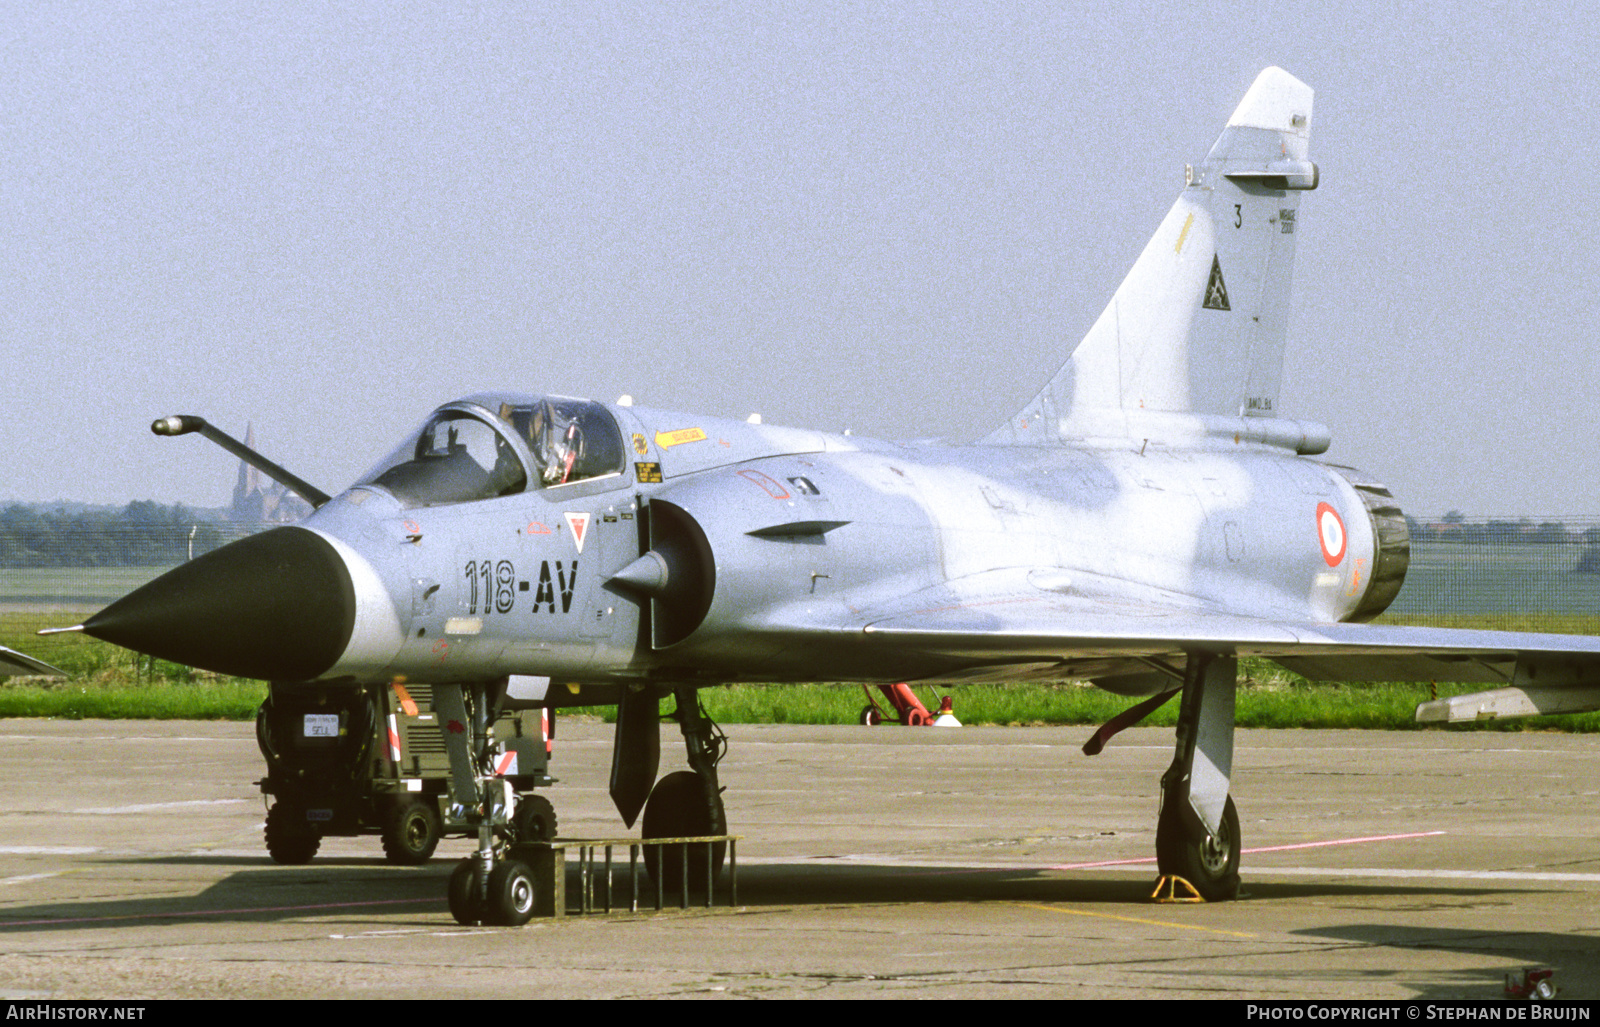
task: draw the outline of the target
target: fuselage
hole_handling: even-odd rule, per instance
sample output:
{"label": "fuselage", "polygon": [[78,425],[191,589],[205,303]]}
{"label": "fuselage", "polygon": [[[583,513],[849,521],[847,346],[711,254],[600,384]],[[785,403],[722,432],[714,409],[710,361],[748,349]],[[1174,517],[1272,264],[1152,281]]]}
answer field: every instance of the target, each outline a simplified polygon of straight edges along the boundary
{"label": "fuselage", "polygon": [[[610,406],[626,456],[620,468],[580,480],[462,502],[407,503],[379,483],[357,484],[301,524],[328,540],[351,567],[358,613],[348,646],[321,679],[477,679],[514,674],[577,682],[627,682],[676,673],[721,680],[865,680],[941,674],[938,667],[881,666],[849,644],[828,653],[761,630],[766,622],[871,623],[882,604],[971,575],[1020,567],[1107,602],[1152,600],[1203,610],[1310,623],[1370,617],[1379,541],[1367,499],[1347,475],[1327,465],[1266,446],[1220,444],[1179,449],[1155,445],[950,445],[937,442],[892,443],[623,406]],[[672,578],[650,593],[615,577],[652,550],[668,554]],[[496,404],[482,396],[471,406],[482,412]]]}
{"label": "fuselage", "polygon": [[594,402],[506,393],[479,395],[445,405],[358,481],[297,525],[251,536],[181,566],[88,619],[83,629],[99,638],[203,669],[282,682],[484,681],[515,675],[558,685],[614,687],[641,682],[968,680],[1002,674],[1073,678],[1083,671],[1048,651],[1033,666],[998,665],[974,653],[877,644],[871,632],[894,617],[945,612],[972,595],[974,606],[1025,605],[1041,593],[1060,598],[1050,629],[1070,638],[1073,616],[1099,620],[1153,610],[1306,624],[1371,619],[1396,593],[1406,566],[1404,522],[1385,490],[1355,473],[1237,435],[1158,442],[951,445],[935,441],[895,443]]}

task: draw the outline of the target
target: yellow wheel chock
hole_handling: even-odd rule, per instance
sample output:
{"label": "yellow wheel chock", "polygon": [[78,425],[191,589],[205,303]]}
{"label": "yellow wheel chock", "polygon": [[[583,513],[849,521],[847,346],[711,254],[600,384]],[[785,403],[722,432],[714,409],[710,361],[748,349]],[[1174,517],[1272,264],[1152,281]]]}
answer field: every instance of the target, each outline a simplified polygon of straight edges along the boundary
{"label": "yellow wheel chock", "polygon": [[1202,903],[1206,901],[1188,880],[1178,875],[1160,875],[1150,899],[1158,903]]}

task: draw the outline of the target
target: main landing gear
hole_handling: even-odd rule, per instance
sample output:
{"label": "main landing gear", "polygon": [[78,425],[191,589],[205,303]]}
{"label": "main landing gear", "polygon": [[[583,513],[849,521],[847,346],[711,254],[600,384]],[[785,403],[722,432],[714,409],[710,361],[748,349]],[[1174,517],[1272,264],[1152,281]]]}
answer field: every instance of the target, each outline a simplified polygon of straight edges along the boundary
{"label": "main landing gear", "polygon": [[[727,834],[726,818],[716,768],[726,752],[727,739],[701,708],[695,686],[682,684],[670,686],[677,706],[671,717],[678,722],[684,741],[690,770],[674,772],[656,781],[660,752],[660,701],[666,692],[666,686],[644,686],[625,692],[619,705],[614,744],[610,794],[624,822],[631,826],[643,809],[642,838],[647,839],[698,837]],[[648,847],[643,851],[648,872],[664,890],[681,889],[685,883],[685,848],[669,844]],[[687,885],[697,891],[719,875],[726,855],[726,844],[688,846]]]}
{"label": "main landing gear", "polygon": [[1163,878],[1177,878],[1191,886],[1195,896],[1208,902],[1237,898],[1241,847],[1239,820],[1230,792],[1237,660],[1233,657],[1191,653],[1186,664],[1174,760],[1162,779],[1162,803],[1156,839],[1158,869]]}
{"label": "main landing gear", "polygon": [[[672,717],[678,721],[692,770],[675,772],[662,778],[652,790],[644,810],[641,834],[646,839],[724,835],[727,831],[726,817],[716,770],[727,749],[726,737],[700,706],[696,689],[685,685],[675,688],[676,710]],[[683,888],[685,873],[689,889],[695,891],[714,885],[722,869],[726,854],[726,843],[682,847],[670,845],[646,847],[644,854],[648,872],[666,892]]]}

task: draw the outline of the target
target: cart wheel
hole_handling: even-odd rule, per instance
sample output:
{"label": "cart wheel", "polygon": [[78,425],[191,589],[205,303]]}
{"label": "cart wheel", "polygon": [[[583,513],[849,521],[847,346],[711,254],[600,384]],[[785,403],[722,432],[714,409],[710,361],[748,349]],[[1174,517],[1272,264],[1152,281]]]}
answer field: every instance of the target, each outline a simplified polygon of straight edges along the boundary
{"label": "cart wheel", "polygon": [[476,877],[477,857],[468,857],[457,863],[450,876],[447,888],[447,895],[450,912],[457,923],[466,926],[477,926],[485,920],[482,899],[478,893]]}
{"label": "cart wheel", "polygon": [[320,846],[320,836],[306,823],[304,810],[281,802],[274,802],[267,812],[264,831],[265,844],[270,857],[275,862],[282,865],[301,865],[307,863],[314,857]]}
{"label": "cart wheel", "polygon": [[914,727],[919,726],[927,726],[930,722],[927,716],[923,711],[916,709],[911,709],[906,712],[905,720],[906,725]]}
{"label": "cart wheel", "polygon": [[396,805],[382,831],[382,846],[386,857],[391,863],[414,866],[425,864],[431,858],[442,835],[442,824],[435,803],[430,799],[413,798]]}
{"label": "cart wheel", "polygon": [[536,887],[529,867],[519,860],[501,860],[491,871],[488,882],[487,907],[484,920],[502,926],[518,927],[527,923],[533,914],[536,895]]}
{"label": "cart wheel", "polygon": [[530,793],[517,796],[517,811],[511,814],[512,839],[518,846],[530,842],[552,842],[556,840],[556,809],[545,796]]}
{"label": "cart wheel", "polygon": [[859,718],[859,723],[864,726],[876,726],[880,724],[882,719],[881,712],[874,706],[870,704],[862,708]]}

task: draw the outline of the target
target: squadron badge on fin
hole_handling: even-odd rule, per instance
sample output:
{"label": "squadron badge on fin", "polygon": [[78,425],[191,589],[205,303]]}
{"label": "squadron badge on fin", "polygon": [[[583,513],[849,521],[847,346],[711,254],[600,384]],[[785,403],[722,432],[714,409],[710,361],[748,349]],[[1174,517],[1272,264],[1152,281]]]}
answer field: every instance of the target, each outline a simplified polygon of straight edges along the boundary
{"label": "squadron badge on fin", "polygon": [[1227,292],[1223,278],[1218,257],[1214,254],[1212,267],[1206,288],[1203,308],[1224,311],[1230,310]]}

